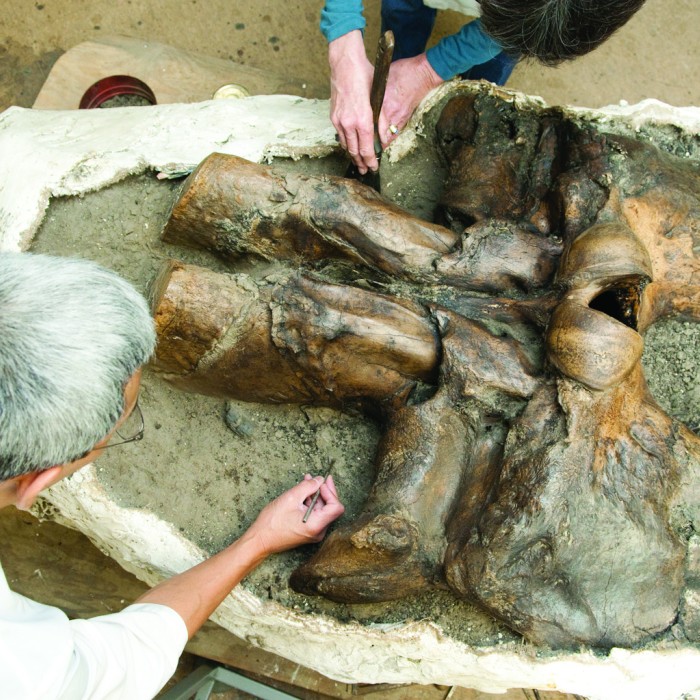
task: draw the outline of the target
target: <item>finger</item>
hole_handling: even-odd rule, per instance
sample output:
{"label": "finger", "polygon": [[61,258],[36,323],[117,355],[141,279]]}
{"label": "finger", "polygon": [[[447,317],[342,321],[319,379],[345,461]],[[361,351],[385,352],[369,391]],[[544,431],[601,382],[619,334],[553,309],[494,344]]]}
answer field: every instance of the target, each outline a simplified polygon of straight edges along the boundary
{"label": "finger", "polygon": [[326,482],[320,487],[319,501],[322,501],[323,506],[334,506],[341,503],[334,486]]}
{"label": "finger", "polygon": [[390,137],[391,135],[388,129],[389,129],[390,122],[386,116],[383,110],[381,111],[378,121],[378,133],[382,147],[383,149],[387,147],[390,142]]}
{"label": "finger", "polygon": [[358,144],[360,153],[359,156],[365,168],[375,171],[378,169],[378,163],[374,147],[374,128],[372,124],[371,129],[364,128],[358,132],[359,136]]}
{"label": "finger", "polygon": [[379,168],[379,164],[373,146],[371,152],[364,151],[360,153],[360,157],[366,169],[376,172]]}
{"label": "finger", "polygon": [[341,126],[336,127],[337,133],[338,141],[343,149],[347,151],[348,149],[348,145],[346,135],[344,130]]}
{"label": "finger", "polygon": [[382,121],[380,118],[381,124],[379,131],[380,141],[382,145],[382,148],[386,148],[397,138],[406,122],[403,118],[396,115],[391,119],[387,117]]}
{"label": "finger", "polygon": [[325,530],[329,525],[343,514],[346,508],[336,498],[331,502],[325,502],[319,510],[315,508],[308,522],[313,522],[315,527]]}
{"label": "finger", "polygon": [[[304,481],[309,481],[313,479],[312,475],[308,473],[307,472],[304,476]],[[308,497],[304,499],[304,504],[308,506],[310,504],[311,498],[312,497]]]}
{"label": "finger", "polygon": [[360,156],[357,131],[349,131],[347,134],[347,152],[360,173],[363,174],[366,172],[366,168]]}
{"label": "finger", "polygon": [[290,489],[288,493],[296,500],[303,504],[308,499],[317,491],[318,491],[323,481],[323,477],[318,476],[308,479],[306,478],[295,486]]}

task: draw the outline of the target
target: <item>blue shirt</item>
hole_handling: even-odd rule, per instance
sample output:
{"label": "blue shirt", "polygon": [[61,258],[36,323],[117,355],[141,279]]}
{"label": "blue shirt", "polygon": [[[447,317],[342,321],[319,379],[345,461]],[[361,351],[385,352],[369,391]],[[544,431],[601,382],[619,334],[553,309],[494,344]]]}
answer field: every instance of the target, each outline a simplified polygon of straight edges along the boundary
{"label": "blue shirt", "polygon": [[[466,24],[455,34],[444,38],[436,45],[426,51],[427,60],[438,75],[445,81],[467,71],[474,66],[485,63],[503,51],[501,46],[485,33],[480,20],[475,20]],[[332,41],[354,30],[364,30],[366,24],[363,14],[363,0],[325,0],[325,5],[321,13],[320,29],[328,42]]]}

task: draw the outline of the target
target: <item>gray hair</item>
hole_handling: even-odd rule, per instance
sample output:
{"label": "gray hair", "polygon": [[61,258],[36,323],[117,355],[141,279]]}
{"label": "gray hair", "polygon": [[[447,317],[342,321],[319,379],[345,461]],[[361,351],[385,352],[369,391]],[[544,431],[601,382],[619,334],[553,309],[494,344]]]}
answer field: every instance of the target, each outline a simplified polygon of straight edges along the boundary
{"label": "gray hair", "polygon": [[0,481],[75,460],[85,454],[111,431],[123,411],[125,383],[151,355],[155,342],[154,325],[145,299],[124,279],[92,262],[27,253],[0,252]]}
{"label": "gray hair", "polygon": [[533,58],[547,65],[554,65],[586,54],[601,44],[630,19],[642,6],[645,0],[481,0],[481,21],[485,31],[501,45],[506,52],[516,57]]}

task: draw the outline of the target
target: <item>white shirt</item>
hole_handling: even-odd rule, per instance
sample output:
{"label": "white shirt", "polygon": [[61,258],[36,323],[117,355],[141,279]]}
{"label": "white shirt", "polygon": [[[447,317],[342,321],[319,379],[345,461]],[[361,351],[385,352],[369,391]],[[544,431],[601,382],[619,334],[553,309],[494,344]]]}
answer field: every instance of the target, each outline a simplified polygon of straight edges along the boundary
{"label": "white shirt", "polygon": [[168,606],[154,604],[133,604],[118,613],[82,620],[70,620],[60,609],[35,602],[10,590],[0,565],[0,697],[9,700],[151,700],[174,672],[188,636],[184,620]]}
{"label": "white shirt", "polygon": [[471,17],[481,17],[481,11],[480,4],[475,0],[423,0],[423,5],[440,10],[452,10]]}

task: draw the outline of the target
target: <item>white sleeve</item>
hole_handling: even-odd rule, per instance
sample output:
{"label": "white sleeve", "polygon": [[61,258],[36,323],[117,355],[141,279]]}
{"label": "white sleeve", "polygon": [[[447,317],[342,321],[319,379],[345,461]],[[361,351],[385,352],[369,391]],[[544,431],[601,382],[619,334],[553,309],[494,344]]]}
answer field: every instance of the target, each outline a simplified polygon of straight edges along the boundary
{"label": "white sleeve", "polygon": [[85,620],[69,620],[60,609],[38,603],[9,590],[0,564],[0,697],[15,700],[150,700],[173,673],[188,636],[185,623],[177,613],[167,606],[155,604],[134,604],[118,613]]}
{"label": "white sleeve", "polygon": [[70,624],[73,636],[75,667],[70,682],[59,698],[67,700],[150,700],[162,687],[174,672],[188,637],[186,625],[180,616],[168,606],[156,604],[134,604],[117,613],[84,620],[72,620]]}

